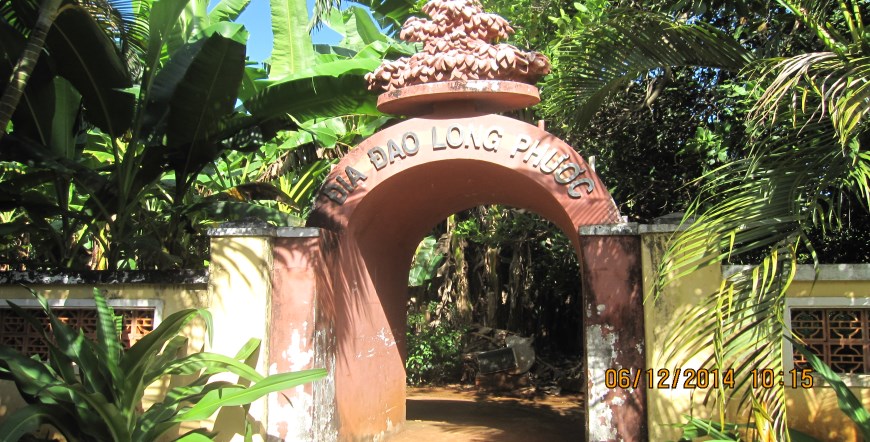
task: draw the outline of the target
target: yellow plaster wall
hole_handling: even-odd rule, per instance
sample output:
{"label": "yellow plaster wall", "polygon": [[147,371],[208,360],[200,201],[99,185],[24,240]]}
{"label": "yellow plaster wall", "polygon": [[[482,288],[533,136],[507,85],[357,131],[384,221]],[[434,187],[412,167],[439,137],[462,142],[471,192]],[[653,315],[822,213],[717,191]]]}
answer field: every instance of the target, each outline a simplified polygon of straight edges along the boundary
{"label": "yellow plaster wall", "polygon": [[[108,300],[124,299],[135,300],[158,300],[163,302],[163,318],[173,313],[188,308],[208,308],[208,290],[204,284],[187,286],[183,285],[132,284],[130,285],[40,285],[31,287],[46,298],[54,300],[93,299],[93,288],[97,286]],[[13,383],[6,381],[0,381],[0,419],[10,412],[24,405]],[[190,339],[188,351],[196,351],[203,346],[205,336],[203,324],[197,320],[187,326],[184,333]],[[0,286],[0,300],[13,299],[33,300],[29,291],[21,286]],[[160,397],[165,391],[168,384],[159,382],[146,390],[145,401],[150,403]]]}
{"label": "yellow plaster wall", "polygon": [[[98,286],[108,299],[152,299],[163,301],[163,319],[177,311],[188,308],[206,308],[213,316],[213,345],[206,348],[212,352],[233,356],[253,337],[263,340],[256,370],[263,375],[267,374],[266,362],[267,358],[269,303],[271,288],[272,253],[270,239],[259,237],[223,237],[212,239],[212,258],[209,283],[196,286],[141,284]],[[242,441],[243,437],[230,431],[231,428],[244,429],[244,414],[239,406],[222,410],[203,425],[217,422],[214,428],[218,433],[217,441]],[[92,285],[41,285],[32,287],[49,299],[92,299]],[[9,382],[0,382],[0,418],[23,404],[13,384]],[[206,340],[204,324],[200,321],[191,323],[184,332],[191,338],[189,351],[198,351]],[[265,434],[266,399],[262,399],[251,405],[250,412],[260,433]],[[27,289],[15,286],[0,286],[0,299],[32,299]],[[146,395],[146,402],[152,402],[166,391],[169,383],[151,386]],[[228,376],[220,379],[235,382],[238,377]],[[187,425],[180,430],[183,432],[199,426]]]}
{"label": "yellow plaster wall", "polygon": [[[233,355],[251,338],[258,338],[262,340],[260,355],[256,368],[258,372],[265,375],[268,371],[266,367],[270,311],[272,258],[271,238],[261,237],[213,237],[211,241],[211,258],[209,285],[210,304],[215,324],[214,336],[215,352]],[[217,441],[241,441],[245,439],[240,435],[232,435],[228,428],[243,428],[244,413],[238,408],[226,408],[215,417],[216,429],[222,433]],[[264,436],[266,430],[267,400],[263,398],[250,405],[249,413],[257,423],[254,431]],[[231,375],[227,380],[235,380]]]}
{"label": "yellow plaster wall", "polygon": [[[857,441],[861,440],[852,422],[839,409],[835,393],[831,388],[824,386],[811,389],[787,389],[787,403],[790,421],[794,427],[821,440],[836,442]],[[861,298],[870,297],[870,281],[816,281],[794,281],[786,294],[790,298],[850,298],[859,303]],[[866,408],[870,409],[870,387],[853,385],[850,389],[859,397]],[[863,383],[870,386],[870,376],[860,376],[868,379]]]}
{"label": "yellow plaster wall", "polygon": [[[676,367],[669,363],[664,350],[673,339],[669,332],[680,314],[695,306],[703,294],[717,289],[722,281],[722,269],[718,266],[712,266],[684,277],[666,288],[657,301],[648,296],[644,307],[647,344],[647,367],[656,370],[663,368],[673,371]],[[836,397],[832,389],[825,386],[817,386],[811,389],[786,389],[790,426],[824,441],[838,442],[859,441],[854,425],[838,408]],[[683,414],[693,414],[697,417],[711,417],[711,411],[702,404],[706,390],[669,389],[648,389],[648,420],[650,441],[678,440],[680,431],[667,425],[684,421]],[[858,281],[794,281],[786,295],[790,298],[823,297],[844,297],[859,300],[870,296],[870,280]],[[661,256],[672,233],[651,233],[643,235],[642,248],[644,286],[649,295],[654,283]],[[852,386],[851,390],[857,394],[866,407],[870,410],[870,388]],[[678,368],[697,368],[700,362],[696,359]]]}
{"label": "yellow plaster wall", "polygon": [[[662,369],[666,369],[672,375],[677,367],[682,371],[686,369],[700,367],[700,360],[696,359],[676,367],[666,353],[669,344],[673,343],[674,338],[671,333],[675,321],[696,304],[703,294],[718,288],[721,271],[717,268],[706,268],[680,279],[665,288],[660,298],[653,299],[651,289],[654,285],[660,260],[671,234],[666,232],[642,235],[642,260],[645,291],[647,295],[644,307],[646,336],[646,361],[648,369],[652,369],[655,375]],[[693,409],[699,409],[704,398],[701,390],[688,390],[679,388],[651,388],[647,390],[649,441],[677,440],[681,433],[669,424],[684,422],[683,415],[691,413]],[[668,381],[667,386],[672,387],[672,382]],[[658,381],[658,375],[653,380]]]}

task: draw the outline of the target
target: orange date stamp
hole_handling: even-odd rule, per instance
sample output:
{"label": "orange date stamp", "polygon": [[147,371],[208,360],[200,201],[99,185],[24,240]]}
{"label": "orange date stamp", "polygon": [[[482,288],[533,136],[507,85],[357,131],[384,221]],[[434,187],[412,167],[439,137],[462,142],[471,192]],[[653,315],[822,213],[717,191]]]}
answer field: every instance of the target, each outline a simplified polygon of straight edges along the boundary
{"label": "orange date stamp", "polygon": [[[720,370],[714,369],[696,369],[688,368],[631,370],[627,368],[615,369],[605,369],[605,386],[610,389],[618,388],[679,389],[735,388],[735,373],[733,369]],[[786,372],[769,369],[754,369],[749,372],[749,384],[754,388],[764,388],[771,389],[777,386],[785,386],[808,389],[813,387],[814,381],[811,369],[795,369]]]}

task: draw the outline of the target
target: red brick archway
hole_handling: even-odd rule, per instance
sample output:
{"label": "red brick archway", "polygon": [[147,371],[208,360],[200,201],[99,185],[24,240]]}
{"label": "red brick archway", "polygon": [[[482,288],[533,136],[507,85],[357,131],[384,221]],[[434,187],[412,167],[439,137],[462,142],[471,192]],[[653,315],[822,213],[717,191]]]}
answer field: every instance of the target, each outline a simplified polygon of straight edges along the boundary
{"label": "red brick archway", "polygon": [[[337,423],[340,440],[373,440],[396,429],[405,421],[405,376],[403,364],[408,269],[415,249],[421,238],[448,215],[481,204],[501,204],[532,210],[556,223],[573,241],[584,271],[599,277],[584,279],[588,323],[584,325],[592,337],[614,345],[622,340],[633,349],[642,348],[643,328],[628,331],[631,337],[619,336],[621,326],[602,312],[603,299],[625,298],[625,302],[640,305],[639,261],[636,244],[605,237],[582,241],[577,232],[581,226],[618,223],[620,216],[606,188],[580,155],[556,137],[534,126],[502,116],[477,113],[472,108],[451,104],[428,116],[404,121],[367,139],[339,162],[321,189],[308,225],[333,232],[336,241],[329,260],[330,297],[319,299],[321,314],[329,317],[336,340],[334,372]],[[614,416],[612,411],[625,402],[626,392],[602,392],[609,434],[625,439],[618,427],[634,431],[646,425],[642,393],[632,393],[640,411]],[[600,364],[642,367],[643,356],[615,352]]]}

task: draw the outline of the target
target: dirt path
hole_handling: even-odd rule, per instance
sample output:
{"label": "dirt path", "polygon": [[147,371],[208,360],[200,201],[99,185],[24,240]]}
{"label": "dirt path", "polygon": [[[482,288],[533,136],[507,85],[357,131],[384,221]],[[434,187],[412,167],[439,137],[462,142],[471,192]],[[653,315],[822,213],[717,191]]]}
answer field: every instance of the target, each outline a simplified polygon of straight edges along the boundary
{"label": "dirt path", "polygon": [[407,420],[404,430],[390,438],[388,442],[521,442],[537,441],[556,442],[564,441],[578,442],[584,439],[584,419],[579,395],[548,396],[544,395],[528,398],[487,395],[459,387],[440,388],[409,388],[407,395]]}

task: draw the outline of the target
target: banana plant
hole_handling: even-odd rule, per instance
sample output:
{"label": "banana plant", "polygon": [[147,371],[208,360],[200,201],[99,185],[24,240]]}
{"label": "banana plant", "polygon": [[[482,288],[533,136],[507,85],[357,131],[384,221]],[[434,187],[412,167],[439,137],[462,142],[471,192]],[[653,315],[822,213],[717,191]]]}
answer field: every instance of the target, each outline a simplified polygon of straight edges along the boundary
{"label": "banana plant", "polygon": [[[392,119],[375,110],[375,96],[364,91],[363,75],[377,67],[383,58],[407,55],[416,51],[412,45],[401,43],[382,33],[370,15],[360,7],[352,6],[344,11],[333,10],[323,18],[323,23],[342,36],[341,42],[333,46],[313,44],[306,28],[304,17],[286,13],[299,6],[286,6],[287,0],[272,0],[274,45],[271,59],[263,66],[255,63],[248,63],[239,94],[242,108],[256,116],[283,107],[298,124],[295,128],[279,131],[256,152],[231,151],[219,162],[209,165],[200,176],[199,185],[235,194],[234,187],[252,182],[271,183],[276,189],[258,188],[270,194],[280,190],[282,197],[273,202],[262,198],[258,203],[287,212],[303,221],[315,192],[332,164],[352,147]],[[292,98],[306,96],[304,102]]]}
{"label": "banana plant", "polygon": [[[127,350],[122,349],[120,339],[122,318],[115,316],[98,288],[93,293],[97,314],[96,340],[87,339],[81,330],[74,330],[54,315],[44,298],[34,293],[51,324],[51,335],[32,314],[9,301],[10,307],[42,334],[50,354],[48,362],[23,356],[7,346],[0,346],[0,379],[13,381],[28,405],[8,415],[0,426],[0,442],[14,442],[48,423],[69,441],[136,441],[149,442],[176,432],[180,423],[198,423],[225,407],[246,405],[268,394],[280,391],[324,377],[325,370],[317,369],[263,376],[247,365],[259,351],[260,341],[252,338],[233,358],[209,352],[198,352],[181,357],[189,342],[181,331],[196,317],[204,321],[211,342],[211,315],[204,309],[186,309],[170,315],[155,329]],[[147,387],[170,376],[185,376],[192,381],[172,387],[159,401],[146,407],[143,398]],[[172,440],[181,441],[211,440],[209,431],[200,427]],[[221,373],[238,375],[239,382],[211,381],[211,376]]]}
{"label": "banana plant", "polygon": [[[325,171],[323,162],[332,161],[388,120],[375,109],[375,97],[365,91],[363,76],[385,57],[411,53],[412,46],[400,44],[381,34],[370,17],[359,9],[329,12],[329,25],[342,28],[346,40],[336,47],[313,46],[307,32],[307,22],[296,11],[305,5],[301,0],[273,0],[273,28],[277,43],[268,63],[260,65],[245,58],[246,29],[232,22],[247,6],[248,0],[224,0],[208,12],[205,0],[149,0],[132,3],[125,13],[127,32],[120,37],[94,25],[96,15],[60,13],[47,41],[52,44],[52,32],[62,36],[77,26],[95,31],[87,35],[98,43],[87,46],[76,40],[53,46],[40,59],[12,121],[10,133],[0,141],[0,167],[13,164],[0,188],[0,211],[24,212],[0,227],[7,236],[35,238],[30,266],[49,261],[56,267],[145,268],[201,265],[204,252],[193,243],[193,236],[211,222],[251,216],[264,217],[282,225],[302,222],[285,212],[304,206]],[[267,166],[296,154],[301,145],[319,152],[298,163],[302,169],[283,170],[296,178],[283,180],[284,189],[296,193],[292,205],[269,198],[257,206],[248,204],[260,194],[234,192],[234,188],[271,175],[240,176],[227,188],[215,177],[225,159],[234,159],[252,172],[252,161]],[[19,55],[29,28],[28,12],[1,8],[2,56],[12,61]],[[76,62],[86,82],[55,68],[61,60],[81,47],[100,49]],[[254,187],[275,195],[279,179],[273,173],[267,183]],[[223,198],[228,194],[249,196],[241,201]],[[101,86],[88,90],[82,83]],[[114,83],[102,78],[114,74]],[[32,1],[29,15],[37,9]],[[297,141],[277,143],[281,138]]]}

